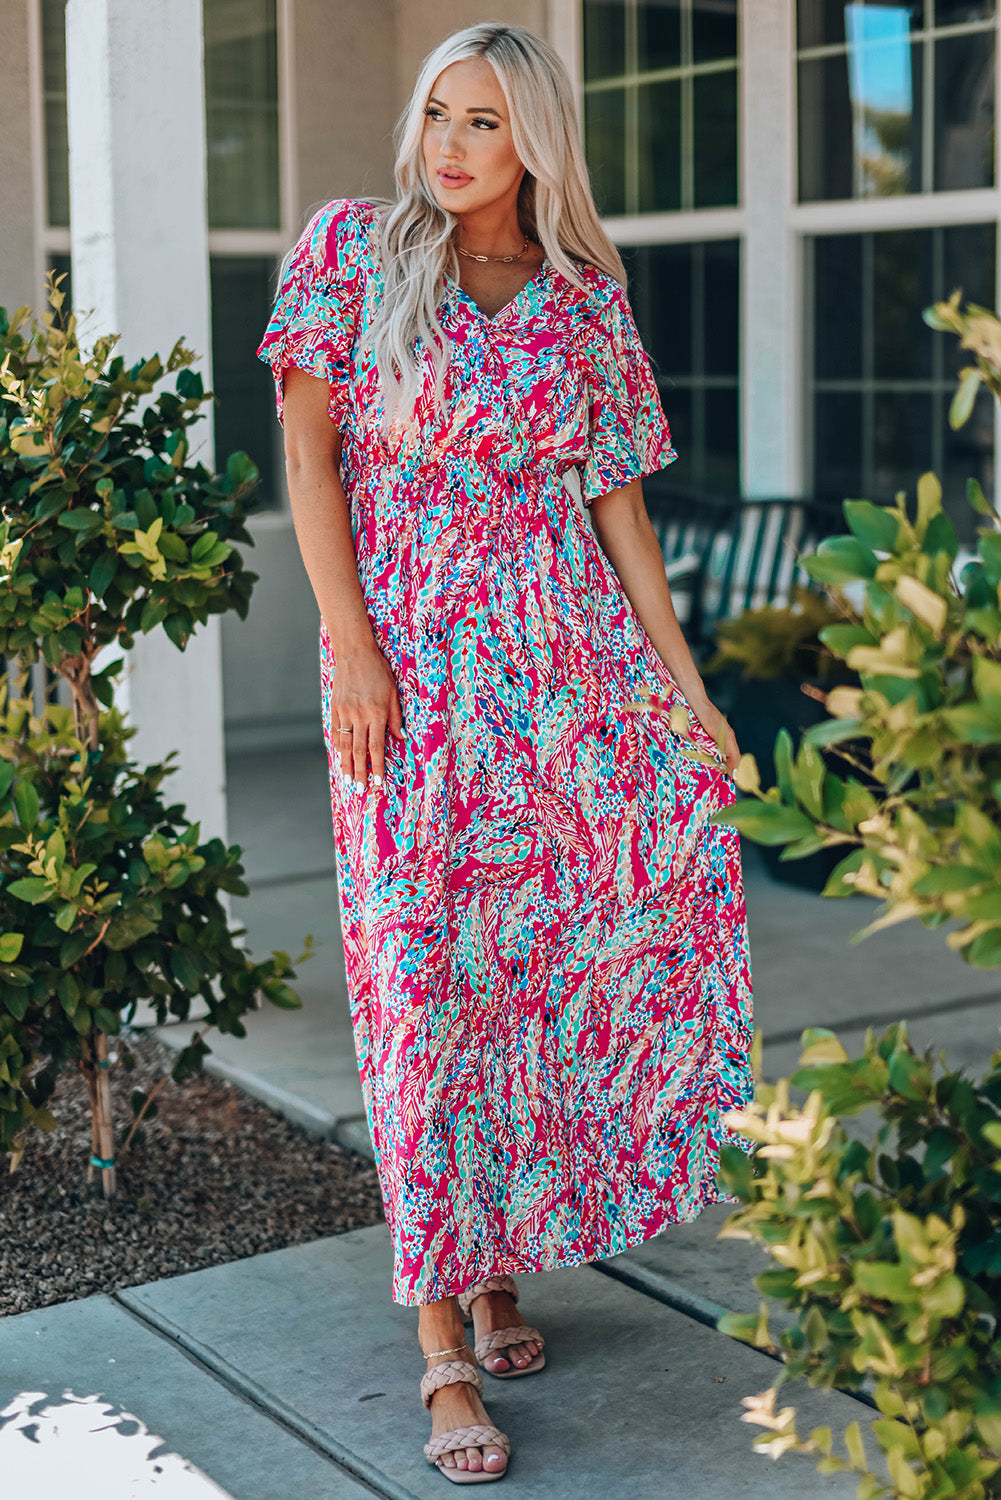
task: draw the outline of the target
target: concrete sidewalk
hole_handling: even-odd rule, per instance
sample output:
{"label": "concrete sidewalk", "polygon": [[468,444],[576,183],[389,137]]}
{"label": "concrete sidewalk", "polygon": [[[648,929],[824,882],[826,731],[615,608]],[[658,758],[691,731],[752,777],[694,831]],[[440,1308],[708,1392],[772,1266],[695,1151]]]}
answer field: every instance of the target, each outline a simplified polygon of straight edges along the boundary
{"label": "concrete sidewalk", "polygon": [[[0,1321],[0,1474],[39,1497],[230,1496],[237,1500],[444,1496],[447,1480],[427,1464],[421,1451],[431,1427],[419,1400],[415,1313],[389,1301],[391,1254],[387,1230],[382,1226]],[[756,1245],[715,1238],[730,1208],[719,1206],[635,1249],[592,1266],[519,1278],[524,1315],[546,1335],[549,1368],[525,1381],[487,1381],[484,1402],[514,1447],[503,1493],[580,1500],[794,1500],[808,1493],[853,1497],[855,1480],[817,1476],[812,1461],[789,1454],[777,1463],[753,1453],[739,1398],[766,1390],[779,1371],[775,1361],[715,1331],[722,1310],[754,1310],[760,1300],[751,1279],[767,1262]],[[313,1129],[369,1151],[344,987],[323,751],[285,756],[277,796],[273,756],[230,764],[231,838],[244,845],[251,895],[233,905],[254,952],[280,946],[295,955],[308,931],[322,946],[300,972],[301,1013],[263,1009],[250,1017],[247,1039],[213,1038],[209,1066]],[[860,1047],[866,1026],[906,1017],[917,1045],[943,1046],[950,1060],[981,1072],[999,1040],[998,976],[972,970],[947,948],[942,934],[904,923],[855,945],[848,941],[872,916],[871,900],[832,901],[770,879],[753,845],[743,845],[756,1023],[763,1031],[765,1072],[772,1078],[795,1067],[804,1026],[833,1026],[850,1049]],[[872,1415],[860,1400],[795,1385],[781,1399],[798,1407],[800,1432]],[[180,1046],[191,1027],[172,1026],[158,1034]],[[96,1476],[91,1490],[76,1479],[85,1469]]]}

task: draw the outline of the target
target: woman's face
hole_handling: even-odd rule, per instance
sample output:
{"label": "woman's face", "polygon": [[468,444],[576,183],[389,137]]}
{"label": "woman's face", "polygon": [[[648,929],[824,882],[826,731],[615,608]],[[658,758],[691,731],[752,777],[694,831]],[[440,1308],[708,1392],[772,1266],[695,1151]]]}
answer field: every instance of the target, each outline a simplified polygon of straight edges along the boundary
{"label": "woman's face", "polygon": [[434,82],[426,108],[422,144],[428,180],[439,206],[462,215],[508,197],[514,202],[525,170],[514,150],[509,113],[502,88],[491,65],[483,57],[457,61],[443,70]]}

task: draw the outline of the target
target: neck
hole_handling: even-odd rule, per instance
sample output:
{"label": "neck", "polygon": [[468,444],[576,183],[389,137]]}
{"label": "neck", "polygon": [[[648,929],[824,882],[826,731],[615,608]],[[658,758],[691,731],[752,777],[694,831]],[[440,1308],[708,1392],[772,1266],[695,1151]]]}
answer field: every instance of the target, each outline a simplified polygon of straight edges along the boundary
{"label": "neck", "polygon": [[470,253],[497,256],[517,253],[522,248],[525,237],[519,223],[514,205],[492,206],[459,216],[458,240]]}

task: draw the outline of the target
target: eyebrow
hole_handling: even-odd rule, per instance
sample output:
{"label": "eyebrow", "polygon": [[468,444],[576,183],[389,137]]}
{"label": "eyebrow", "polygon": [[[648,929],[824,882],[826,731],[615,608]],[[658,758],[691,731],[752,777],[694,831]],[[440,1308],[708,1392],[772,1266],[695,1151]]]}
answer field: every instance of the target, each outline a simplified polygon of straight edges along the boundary
{"label": "eyebrow", "polygon": [[[475,114],[490,113],[500,118],[499,112],[488,106],[482,107],[469,107],[466,113],[477,113]],[[428,102],[439,105],[443,108],[447,108],[443,101],[431,95]]]}

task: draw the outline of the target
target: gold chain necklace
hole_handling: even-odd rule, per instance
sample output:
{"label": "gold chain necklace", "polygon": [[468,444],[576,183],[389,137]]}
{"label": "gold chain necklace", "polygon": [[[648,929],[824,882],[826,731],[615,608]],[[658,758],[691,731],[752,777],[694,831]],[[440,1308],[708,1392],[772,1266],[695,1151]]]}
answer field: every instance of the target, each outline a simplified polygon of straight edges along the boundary
{"label": "gold chain necklace", "polygon": [[469,251],[460,245],[456,245],[459,254],[466,256],[482,263],[492,262],[510,262],[520,259],[529,247],[530,242],[528,237],[524,236],[522,247],[516,254],[501,256],[492,256],[477,254]]}

